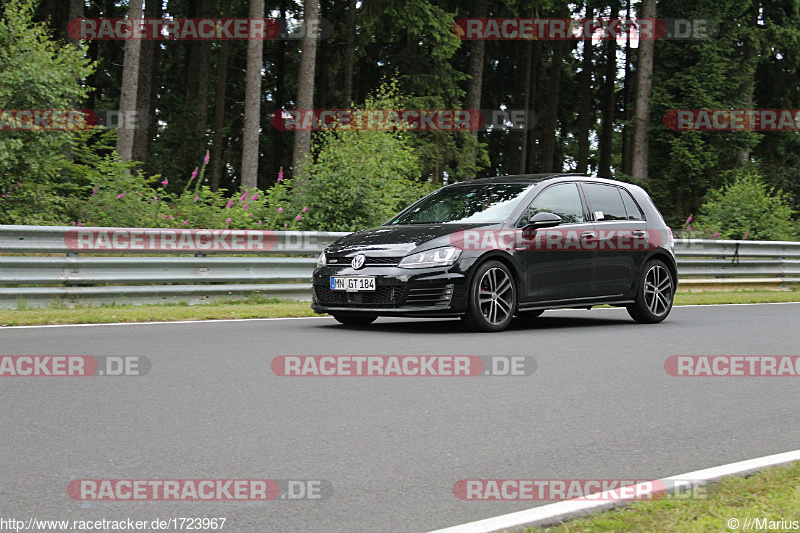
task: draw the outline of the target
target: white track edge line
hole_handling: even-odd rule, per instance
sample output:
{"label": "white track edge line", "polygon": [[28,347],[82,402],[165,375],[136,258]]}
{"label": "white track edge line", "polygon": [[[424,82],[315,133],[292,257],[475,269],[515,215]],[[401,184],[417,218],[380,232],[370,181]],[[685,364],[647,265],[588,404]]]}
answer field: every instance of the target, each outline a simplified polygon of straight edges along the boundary
{"label": "white track edge line", "polygon": [[[311,319],[334,318],[330,316],[317,316],[315,317],[291,317],[257,318],[216,319],[174,321],[121,322],[111,323],[71,324],[30,325],[14,326],[0,326],[0,331],[7,329],[73,327],[116,326],[152,325],[161,324],[191,324],[215,322],[267,321],[284,320],[296,320]],[[743,306],[800,304],[800,302],[767,302],[763,303],[744,303],[722,304],[695,304],[675,305],[674,308],[693,307]],[[579,308],[559,308],[547,310],[548,312],[559,311],[577,311],[582,310]],[[624,309],[620,307],[603,307],[591,310],[596,311],[606,309],[617,310]],[[388,318],[404,318],[402,317],[385,317]]]}
{"label": "white track edge line", "polygon": [[[640,500],[604,500],[602,495],[596,500],[578,499],[550,504],[526,510],[432,531],[429,533],[487,533],[510,528],[518,528],[524,526],[549,525],[580,516],[622,505],[630,501]],[[662,479],[665,486],[670,487],[670,482],[691,480],[698,486],[729,476],[751,473],[767,467],[780,465],[800,460],[800,450],[796,450],[695,471]],[[658,490],[642,490],[643,485],[639,483],[634,491],[641,490],[638,494],[658,493]],[[607,491],[604,495],[614,491]]]}
{"label": "white track edge line", "polygon": [[263,318],[212,319],[196,320],[157,321],[137,322],[94,323],[86,324],[59,324],[37,325],[5,326],[0,326],[0,331],[8,329],[54,328],[63,327],[86,327],[109,326],[125,326],[148,325],[190,324],[232,322],[255,321],[297,320],[332,318],[327,316],[313,316],[311,317],[285,317]]}

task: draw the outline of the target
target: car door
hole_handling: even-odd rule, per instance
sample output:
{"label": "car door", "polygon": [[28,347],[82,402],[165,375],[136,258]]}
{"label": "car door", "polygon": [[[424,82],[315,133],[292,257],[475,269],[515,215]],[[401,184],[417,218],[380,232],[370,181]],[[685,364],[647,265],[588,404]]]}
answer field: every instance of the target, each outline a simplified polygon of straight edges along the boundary
{"label": "car door", "polygon": [[526,292],[524,296],[526,302],[542,302],[593,297],[594,293],[594,260],[597,252],[593,249],[594,228],[592,222],[588,220],[586,207],[582,201],[577,182],[561,182],[547,187],[536,196],[517,225],[518,229],[524,227],[533,216],[540,212],[550,212],[562,217],[562,223],[555,227],[525,232],[524,244],[518,252],[521,256],[524,267]]}
{"label": "car door", "polygon": [[647,227],[642,212],[629,193],[625,189],[612,184],[584,182],[581,186],[584,192],[597,236],[597,252],[595,282],[597,297],[624,295],[633,285],[639,266],[646,255],[647,239]]}

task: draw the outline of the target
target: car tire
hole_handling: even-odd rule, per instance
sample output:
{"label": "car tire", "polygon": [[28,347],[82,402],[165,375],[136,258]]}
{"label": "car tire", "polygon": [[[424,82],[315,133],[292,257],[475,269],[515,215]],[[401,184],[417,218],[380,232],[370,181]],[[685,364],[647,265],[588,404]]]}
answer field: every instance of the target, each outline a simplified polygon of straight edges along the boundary
{"label": "car tire", "polygon": [[468,302],[466,314],[461,317],[467,328],[474,331],[497,332],[506,329],[512,320],[517,307],[517,289],[512,275],[509,269],[501,262],[492,260],[479,265],[472,279],[468,294]]}
{"label": "car tire", "polygon": [[357,326],[365,326],[370,324],[376,320],[378,316],[360,315],[348,315],[334,314],[333,318],[342,324],[346,325]]}
{"label": "car tire", "polygon": [[626,306],[628,313],[636,322],[649,324],[661,322],[667,317],[671,310],[673,303],[675,291],[675,281],[672,273],[665,263],[657,258],[646,263],[640,274],[635,303]]}

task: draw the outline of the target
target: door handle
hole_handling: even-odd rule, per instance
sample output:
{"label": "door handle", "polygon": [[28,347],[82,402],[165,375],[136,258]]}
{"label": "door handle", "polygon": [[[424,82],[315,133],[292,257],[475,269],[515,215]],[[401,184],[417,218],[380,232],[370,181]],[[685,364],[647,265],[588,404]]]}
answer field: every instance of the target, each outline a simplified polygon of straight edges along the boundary
{"label": "door handle", "polygon": [[648,233],[644,230],[636,230],[632,232],[632,233],[634,237],[645,237],[647,234]]}
{"label": "door handle", "polygon": [[592,231],[586,231],[581,233],[581,238],[584,239],[592,239],[596,238],[596,233]]}

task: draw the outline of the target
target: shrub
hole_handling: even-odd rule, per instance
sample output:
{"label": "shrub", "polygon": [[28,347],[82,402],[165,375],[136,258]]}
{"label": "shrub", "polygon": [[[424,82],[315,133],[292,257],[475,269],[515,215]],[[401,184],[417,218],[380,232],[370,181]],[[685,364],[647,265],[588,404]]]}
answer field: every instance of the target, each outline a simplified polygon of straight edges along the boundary
{"label": "shrub", "polygon": [[717,190],[711,191],[706,202],[701,208],[696,227],[702,231],[713,234],[718,232],[720,238],[729,239],[778,240],[795,240],[798,235],[798,224],[791,218],[795,214],[792,210],[789,196],[765,184],[756,168],[751,166],[728,172],[730,183]]}
{"label": "shrub", "polygon": [[[309,208],[300,225],[305,229],[316,229],[332,231],[354,231],[378,225],[386,221],[397,212],[434,189],[434,184],[418,181],[420,167],[418,157],[408,144],[405,131],[345,130],[330,129],[320,132],[315,139],[313,160],[308,160],[299,170],[302,188],[297,200]],[[368,98],[362,110],[398,108],[399,96],[393,84],[384,83],[374,96]]]}

